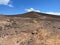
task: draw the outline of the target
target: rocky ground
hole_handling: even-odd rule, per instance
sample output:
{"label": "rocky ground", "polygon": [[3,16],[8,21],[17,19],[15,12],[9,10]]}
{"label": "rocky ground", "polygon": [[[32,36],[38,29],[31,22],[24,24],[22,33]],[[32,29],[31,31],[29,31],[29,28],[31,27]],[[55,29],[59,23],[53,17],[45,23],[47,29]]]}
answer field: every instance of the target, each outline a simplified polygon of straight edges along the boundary
{"label": "rocky ground", "polygon": [[30,13],[26,13],[21,15],[18,14],[17,16],[13,15],[15,16],[0,16],[0,45],[60,45],[60,16],[56,16],[45,14],[34,12],[28,12]]}

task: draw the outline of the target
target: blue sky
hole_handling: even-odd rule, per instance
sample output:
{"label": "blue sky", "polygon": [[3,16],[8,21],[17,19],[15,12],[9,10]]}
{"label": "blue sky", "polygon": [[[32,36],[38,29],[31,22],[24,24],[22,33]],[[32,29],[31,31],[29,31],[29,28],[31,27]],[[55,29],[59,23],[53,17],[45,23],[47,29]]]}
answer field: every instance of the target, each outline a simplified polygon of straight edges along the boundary
{"label": "blue sky", "polygon": [[31,10],[34,11],[38,11],[46,13],[59,14],[60,14],[60,0],[0,0],[0,14],[19,14],[24,13],[30,10],[31,12]]}

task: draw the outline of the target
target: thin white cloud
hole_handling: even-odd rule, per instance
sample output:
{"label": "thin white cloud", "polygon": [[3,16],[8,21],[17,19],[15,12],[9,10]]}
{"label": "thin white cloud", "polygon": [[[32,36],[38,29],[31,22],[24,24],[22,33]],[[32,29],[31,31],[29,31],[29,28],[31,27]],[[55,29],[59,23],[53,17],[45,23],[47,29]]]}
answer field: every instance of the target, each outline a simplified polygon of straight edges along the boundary
{"label": "thin white cloud", "polygon": [[25,11],[29,12],[33,11],[37,12],[41,12],[40,11],[33,8],[28,8],[30,9],[25,9]]}
{"label": "thin white cloud", "polygon": [[60,15],[60,13],[54,12],[45,12],[43,13],[55,15]]}
{"label": "thin white cloud", "polygon": [[14,5],[10,4],[10,0],[0,0],[0,5],[8,5],[10,7],[14,7],[12,6]]}
{"label": "thin white cloud", "polygon": [[7,5],[10,7],[15,7],[11,4]]}

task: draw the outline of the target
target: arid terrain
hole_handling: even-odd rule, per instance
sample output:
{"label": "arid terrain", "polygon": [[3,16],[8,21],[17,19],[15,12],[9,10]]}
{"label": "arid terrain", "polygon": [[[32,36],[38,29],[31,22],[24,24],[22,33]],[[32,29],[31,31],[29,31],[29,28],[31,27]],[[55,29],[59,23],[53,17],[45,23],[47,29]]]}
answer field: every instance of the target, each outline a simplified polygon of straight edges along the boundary
{"label": "arid terrain", "polygon": [[28,13],[13,15],[0,15],[0,45],[60,45],[60,16],[58,16],[47,14],[35,12],[28,12]]}

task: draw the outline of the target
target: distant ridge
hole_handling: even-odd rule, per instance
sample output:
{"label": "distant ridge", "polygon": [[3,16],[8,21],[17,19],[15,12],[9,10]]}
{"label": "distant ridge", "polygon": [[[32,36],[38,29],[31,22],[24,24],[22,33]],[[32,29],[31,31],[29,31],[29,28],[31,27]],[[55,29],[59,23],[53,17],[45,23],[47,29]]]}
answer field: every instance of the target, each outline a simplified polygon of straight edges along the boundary
{"label": "distant ridge", "polygon": [[56,15],[47,14],[43,13],[39,12],[41,13],[32,11],[30,12],[25,13],[21,14],[11,15],[0,15],[0,17],[4,18],[8,17],[12,18],[15,17],[28,18],[36,18],[49,20],[55,19],[53,20],[59,20],[60,22],[60,16]]}
{"label": "distant ridge", "polygon": [[[3,15],[3,16],[7,16],[7,17],[24,17],[24,18],[38,18],[42,16],[46,16],[48,18],[48,17],[52,17],[52,18],[60,18],[60,16],[57,15],[51,15],[51,14],[41,13],[41,12],[39,13],[39,12],[34,12],[35,11],[27,12],[27,13],[23,13],[23,14],[15,14],[15,15]],[[2,16],[2,15],[1,15]]]}

